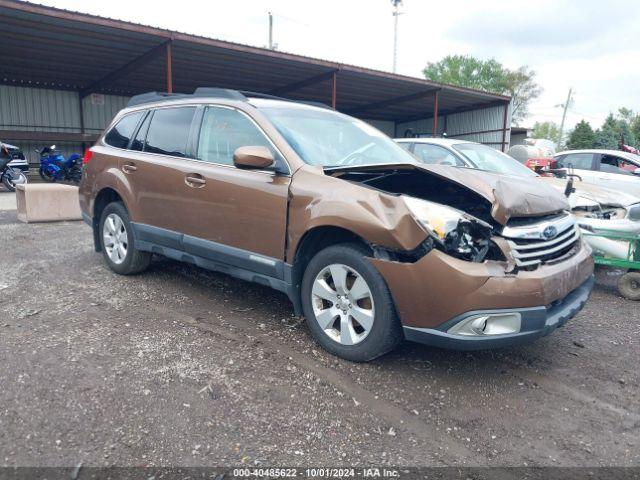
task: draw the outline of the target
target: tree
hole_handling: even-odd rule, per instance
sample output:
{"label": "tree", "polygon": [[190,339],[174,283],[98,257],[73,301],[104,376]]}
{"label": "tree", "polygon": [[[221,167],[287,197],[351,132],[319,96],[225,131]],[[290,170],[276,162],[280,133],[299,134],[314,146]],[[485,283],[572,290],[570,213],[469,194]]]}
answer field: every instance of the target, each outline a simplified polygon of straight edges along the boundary
{"label": "tree", "polygon": [[594,144],[596,148],[611,149],[618,149],[620,141],[624,138],[624,143],[631,146],[636,146],[638,138],[635,130],[640,129],[638,117],[632,110],[622,107],[615,116],[613,114],[609,114],[600,128],[595,133],[595,139]]}
{"label": "tree", "polygon": [[540,139],[545,139],[550,140],[557,144],[559,139],[559,126],[554,122],[548,121],[543,122],[536,122],[534,125],[532,134],[533,138]]}
{"label": "tree", "polygon": [[515,122],[522,120],[527,116],[529,102],[536,98],[542,93],[542,89],[535,81],[535,72],[526,66],[522,66],[516,70],[510,70],[494,59],[482,60],[471,56],[461,55],[449,55],[437,62],[428,63],[423,72],[425,78],[433,81],[481,90],[502,95],[508,95],[512,97],[512,116]]}
{"label": "tree", "polygon": [[632,110],[622,107],[618,111],[616,118],[617,123],[618,139],[624,139],[624,143],[628,145],[635,146],[637,142],[638,138],[632,128],[633,123],[637,117]]}
{"label": "tree", "polygon": [[514,71],[509,71],[507,76],[508,88],[508,93],[512,98],[512,116],[515,121],[521,121],[529,115],[528,109],[530,101],[538,97],[542,93],[542,89],[534,80],[536,75],[535,71],[531,70],[526,66],[522,66]]}
{"label": "tree", "polygon": [[636,142],[640,142],[640,114],[637,114],[632,120],[630,125],[630,129],[634,136],[636,140]]}
{"label": "tree", "polygon": [[618,128],[619,124],[612,114],[610,114],[605,120],[603,124],[595,133],[594,146],[601,149],[617,149],[620,137]]}
{"label": "tree", "polygon": [[578,123],[570,134],[567,144],[567,149],[589,149],[594,148],[595,135],[593,130],[589,123],[583,120]]}

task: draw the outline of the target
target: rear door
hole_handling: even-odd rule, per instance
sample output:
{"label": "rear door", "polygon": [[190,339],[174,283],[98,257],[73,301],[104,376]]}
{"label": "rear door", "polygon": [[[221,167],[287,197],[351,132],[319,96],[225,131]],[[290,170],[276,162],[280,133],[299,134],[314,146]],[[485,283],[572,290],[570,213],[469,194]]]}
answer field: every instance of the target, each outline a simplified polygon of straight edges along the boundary
{"label": "rear door", "polygon": [[[276,270],[281,266],[284,256],[288,194],[291,179],[289,168],[284,158],[260,127],[244,112],[228,106],[208,106],[203,110],[200,133],[195,143],[196,159],[187,163],[182,184],[185,206],[181,213],[185,250],[200,256],[230,263],[274,276],[281,276]],[[276,159],[277,168],[273,170],[248,170],[236,168],[233,162],[233,155],[236,149],[243,146],[264,146],[270,149]]]}
{"label": "rear door", "polygon": [[187,163],[189,138],[196,110],[194,106],[174,106],[152,110],[138,128],[128,150],[121,155],[119,166],[124,175],[126,186],[133,200],[130,210],[131,218],[136,224],[136,231],[141,235],[141,239],[176,249],[181,247],[178,233],[182,226],[181,218],[189,204],[184,195],[184,173]]}

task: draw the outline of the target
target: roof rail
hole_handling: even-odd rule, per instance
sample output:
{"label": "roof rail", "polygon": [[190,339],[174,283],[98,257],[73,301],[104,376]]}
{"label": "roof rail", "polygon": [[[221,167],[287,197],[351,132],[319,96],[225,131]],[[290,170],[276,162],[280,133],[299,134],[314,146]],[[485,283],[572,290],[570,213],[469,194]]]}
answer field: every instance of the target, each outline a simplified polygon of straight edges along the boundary
{"label": "roof rail", "polygon": [[296,102],[315,106],[323,108],[332,109],[327,105],[320,102],[298,100],[294,100],[264,93],[247,91],[242,91],[213,87],[197,87],[193,94],[158,92],[150,92],[133,96],[129,101],[127,105],[129,107],[145,104],[184,98],[221,98],[248,102],[248,97],[257,98],[270,99],[291,102]]}
{"label": "roof rail", "polygon": [[131,97],[126,107],[130,107],[143,104],[157,102],[165,100],[169,100],[173,99],[182,98],[186,96],[185,94],[172,94],[165,92],[157,92],[149,92]]}

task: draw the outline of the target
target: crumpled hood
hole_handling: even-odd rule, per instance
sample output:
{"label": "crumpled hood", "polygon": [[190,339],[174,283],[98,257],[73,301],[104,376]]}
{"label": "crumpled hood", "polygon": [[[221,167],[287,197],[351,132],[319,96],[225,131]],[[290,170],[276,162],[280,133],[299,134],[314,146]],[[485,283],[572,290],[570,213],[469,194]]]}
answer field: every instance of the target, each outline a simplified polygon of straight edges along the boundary
{"label": "crumpled hood", "polygon": [[491,215],[500,224],[506,225],[509,219],[515,217],[540,216],[566,210],[570,208],[567,200],[562,193],[539,177],[524,177],[498,174],[469,168],[457,168],[448,166],[420,164],[416,167],[466,187],[477,193],[492,203]]}
{"label": "crumpled hood", "polygon": [[571,209],[569,203],[563,194],[539,177],[524,177],[500,174],[473,169],[420,163],[411,163],[332,167],[325,169],[325,173],[333,175],[343,175],[349,172],[380,171],[405,171],[417,170],[424,174],[431,175],[443,181],[452,183],[464,188],[487,200],[491,206],[490,216],[499,224],[506,225],[509,219],[515,217],[541,216]]}

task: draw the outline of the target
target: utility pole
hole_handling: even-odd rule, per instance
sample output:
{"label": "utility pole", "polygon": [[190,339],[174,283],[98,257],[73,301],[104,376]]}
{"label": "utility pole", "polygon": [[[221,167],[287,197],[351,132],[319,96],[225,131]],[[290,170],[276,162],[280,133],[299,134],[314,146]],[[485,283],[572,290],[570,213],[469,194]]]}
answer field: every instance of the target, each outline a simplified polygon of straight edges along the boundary
{"label": "utility pole", "polygon": [[393,15],[394,19],[394,35],[393,58],[393,73],[395,73],[397,65],[397,44],[398,22],[398,18],[401,14],[399,11],[399,7],[402,3],[402,0],[390,0],[393,5],[394,9]]}
{"label": "utility pole", "polygon": [[572,92],[572,88],[569,88],[567,99],[564,105],[560,105],[564,108],[560,127],[559,131],[558,142],[558,148],[561,148],[562,141],[567,111],[571,102]]}
{"label": "utility pole", "polygon": [[273,44],[273,17],[272,12],[268,12],[268,26],[269,24],[268,33],[268,48],[270,49],[274,49]]}

